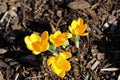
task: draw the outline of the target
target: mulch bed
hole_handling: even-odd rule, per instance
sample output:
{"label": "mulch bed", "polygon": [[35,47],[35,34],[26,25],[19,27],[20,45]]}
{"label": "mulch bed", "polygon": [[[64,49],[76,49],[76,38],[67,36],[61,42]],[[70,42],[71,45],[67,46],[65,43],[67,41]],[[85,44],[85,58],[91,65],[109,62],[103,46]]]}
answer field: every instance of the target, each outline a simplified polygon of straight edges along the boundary
{"label": "mulch bed", "polygon": [[[0,0],[0,80],[120,80],[120,75],[119,77],[120,71],[119,72],[120,67],[120,1],[118,0]],[[66,75],[64,78],[61,78],[51,71],[50,67],[48,67],[46,63],[47,59],[51,56],[50,52],[47,51],[41,54],[37,55],[32,54],[26,47],[24,40],[24,37],[34,32],[37,32],[41,34],[42,32],[47,30],[50,34],[57,30],[59,30],[63,32],[68,31],[68,27],[74,19],[79,19],[77,18],[82,18],[89,26],[86,32],[90,32],[88,37],[81,37],[80,42],[80,48],[76,49],[73,42],[71,41],[69,46],[64,51],[68,51],[72,53],[72,58],[69,59],[72,68],[71,69]],[[60,52],[62,49],[63,51],[62,47],[59,47]]]}

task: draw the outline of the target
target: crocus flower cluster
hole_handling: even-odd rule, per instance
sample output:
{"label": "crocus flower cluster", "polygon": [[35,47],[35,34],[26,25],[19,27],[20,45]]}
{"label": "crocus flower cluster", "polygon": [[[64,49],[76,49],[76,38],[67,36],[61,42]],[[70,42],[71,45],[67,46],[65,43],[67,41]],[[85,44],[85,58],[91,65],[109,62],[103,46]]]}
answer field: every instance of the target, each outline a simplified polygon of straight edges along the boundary
{"label": "crocus flower cluster", "polygon": [[24,39],[25,42],[28,49],[32,51],[33,54],[37,55],[48,50],[49,51],[54,55],[50,57],[47,61],[47,65],[51,67],[51,70],[55,73],[60,77],[63,78],[65,76],[66,72],[67,72],[71,69],[71,65],[69,61],[67,59],[71,57],[73,55],[69,52],[66,52],[66,51],[58,53],[60,52],[56,49],[59,47],[65,45],[63,46],[67,46],[69,42],[68,40],[69,38],[73,38],[75,43],[75,45],[78,49],[79,47],[79,42],[80,36],[87,36],[88,34],[89,33],[85,32],[88,26],[86,25],[88,24],[83,24],[83,20],[84,19],[80,18],[77,20],[73,20],[71,24],[68,28],[70,32],[61,32],[60,30],[56,31],[52,34],[51,33],[49,37],[48,31],[44,31],[41,35],[40,37],[40,35],[36,33],[32,33],[30,36],[26,36]]}

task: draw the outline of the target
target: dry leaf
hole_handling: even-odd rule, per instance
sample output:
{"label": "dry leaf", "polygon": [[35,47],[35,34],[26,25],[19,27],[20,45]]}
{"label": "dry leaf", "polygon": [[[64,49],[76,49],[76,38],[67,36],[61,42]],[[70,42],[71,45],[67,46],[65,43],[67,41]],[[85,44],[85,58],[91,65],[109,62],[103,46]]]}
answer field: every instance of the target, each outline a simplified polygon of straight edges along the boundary
{"label": "dry leaf", "polygon": [[70,2],[68,5],[68,7],[70,7],[72,9],[79,9],[83,10],[83,9],[91,7],[89,6],[91,5],[87,2],[83,0],[79,1]]}
{"label": "dry leaf", "polygon": [[0,54],[4,54],[8,51],[6,49],[2,49],[2,47],[0,50]]}
{"label": "dry leaf", "polygon": [[85,8],[86,13],[90,15],[90,16],[96,20],[99,18],[97,17],[95,12],[94,11],[90,9],[90,5],[87,1],[81,0],[82,1],[77,1],[71,2],[68,4],[68,8],[69,7],[72,9],[79,9],[84,10]]}

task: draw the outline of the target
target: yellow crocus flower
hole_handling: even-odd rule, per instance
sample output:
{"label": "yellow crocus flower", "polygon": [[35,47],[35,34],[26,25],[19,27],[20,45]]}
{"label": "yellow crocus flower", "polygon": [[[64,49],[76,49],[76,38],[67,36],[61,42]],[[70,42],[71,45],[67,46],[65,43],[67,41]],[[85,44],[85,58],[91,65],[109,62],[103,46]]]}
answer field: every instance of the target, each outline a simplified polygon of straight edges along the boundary
{"label": "yellow crocus flower", "polygon": [[77,19],[79,20],[74,20],[72,21],[71,26],[68,27],[70,31],[73,35],[80,36],[87,36],[88,34],[89,33],[85,32],[88,26],[87,24],[83,24],[83,19],[81,18]]}
{"label": "yellow crocus flower", "polygon": [[25,42],[28,49],[32,51],[32,53],[36,55],[40,54],[40,53],[45,51],[49,49],[48,36],[49,38],[48,33],[49,32],[45,31],[41,34],[41,37],[36,33],[31,34],[30,36],[26,36],[24,39]]}
{"label": "yellow crocus flower", "polygon": [[67,59],[71,57],[72,56],[70,52],[62,52],[57,56],[56,57],[54,56],[50,57],[47,61],[47,65],[50,66],[51,64],[51,70],[55,73],[60,77],[63,78],[65,76],[66,72],[70,70],[71,69],[71,65],[69,61]]}
{"label": "yellow crocus flower", "polygon": [[56,31],[55,33],[50,35],[50,40],[53,44],[54,46],[58,47],[64,44],[66,44],[66,42],[67,38],[71,38],[72,36],[72,34],[67,32],[60,33],[62,32],[60,31]]}

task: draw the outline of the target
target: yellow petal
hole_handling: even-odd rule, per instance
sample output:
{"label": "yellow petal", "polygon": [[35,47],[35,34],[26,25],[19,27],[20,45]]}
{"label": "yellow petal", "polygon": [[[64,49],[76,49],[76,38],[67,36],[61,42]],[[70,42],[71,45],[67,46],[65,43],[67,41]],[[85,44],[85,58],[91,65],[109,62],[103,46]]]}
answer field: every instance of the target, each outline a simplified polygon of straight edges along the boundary
{"label": "yellow petal", "polygon": [[65,43],[60,41],[57,43],[57,42],[53,44],[57,47],[58,47],[64,44]]}
{"label": "yellow petal", "polygon": [[81,33],[82,28],[80,26],[76,26],[75,30],[73,31],[75,31],[75,35],[79,36],[82,32]]}
{"label": "yellow petal", "polygon": [[75,28],[77,27],[72,28],[74,27],[70,26],[68,27],[70,31],[73,35],[76,35],[76,32]]}
{"label": "yellow petal", "polygon": [[[60,69],[59,72],[58,76],[62,78],[64,77],[66,73],[65,72],[70,70],[71,68],[71,66],[69,62],[70,61],[64,60],[65,61],[60,63],[64,63],[63,64]],[[61,71],[60,72],[60,70],[61,70]]]}
{"label": "yellow petal", "polygon": [[68,28],[72,34],[73,29],[70,25]]}
{"label": "yellow petal", "polygon": [[64,63],[66,59],[65,59],[62,57],[58,55],[56,58],[56,60],[55,64],[58,68],[62,69],[64,65],[67,65]]}
{"label": "yellow petal", "polygon": [[67,38],[71,38],[72,36],[72,34],[71,33],[67,33]]}
{"label": "yellow petal", "polygon": [[33,33],[30,37],[30,39],[32,42],[41,41],[41,37],[36,33]]}
{"label": "yellow petal", "polygon": [[88,26],[89,25],[85,24],[81,27],[80,32],[80,33],[84,33]]}
{"label": "yellow petal", "polygon": [[41,42],[40,47],[41,52],[43,52],[49,49],[49,43],[47,42]]}
{"label": "yellow petal", "polygon": [[70,62],[63,58],[59,56],[59,58],[55,57],[57,58],[55,64],[57,67],[57,68],[61,69],[65,71],[69,71],[71,68]]}
{"label": "yellow petal", "polygon": [[34,50],[34,51],[31,52],[35,55],[41,54],[40,53],[42,52],[38,52]]}
{"label": "yellow petal", "polygon": [[61,34],[61,31],[57,31],[54,33],[54,37],[56,37]]}
{"label": "yellow petal", "polygon": [[86,36],[90,33],[83,33],[79,36]]}
{"label": "yellow petal", "polygon": [[65,71],[61,71],[60,75],[59,73],[58,76],[62,78],[66,75]]}
{"label": "yellow petal", "polygon": [[71,65],[69,61],[65,60],[64,65],[65,63],[64,67],[64,71],[69,71],[71,69]]}
{"label": "yellow petal", "polygon": [[67,32],[65,32],[61,34],[61,38],[71,38],[72,36],[72,34]]}
{"label": "yellow petal", "polygon": [[57,68],[59,67],[53,63],[51,66],[52,71],[57,74],[57,75],[61,73],[62,69],[61,68]]}
{"label": "yellow petal", "polygon": [[73,56],[72,55],[70,52],[61,52],[59,55],[65,59],[67,59]]}
{"label": "yellow petal", "polygon": [[24,39],[25,42],[27,47],[29,50],[33,50],[32,43],[30,40],[30,37],[28,36],[27,35]]}
{"label": "yellow petal", "polygon": [[77,20],[77,24],[80,26],[84,25],[83,24],[83,20],[84,19],[80,18]]}
{"label": "yellow petal", "polygon": [[45,50],[48,50],[49,46],[49,43],[47,42],[40,42],[36,41],[38,42],[34,42],[32,45],[34,52],[36,52],[36,55],[38,51],[40,55],[41,52],[47,51]]}
{"label": "yellow petal", "polygon": [[72,68],[71,67],[70,63],[66,60],[63,68],[60,74],[57,75],[62,78],[66,75],[66,71],[68,71]]}
{"label": "yellow petal", "polygon": [[32,43],[29,36],[26,36],[24,39],[25,43],[27,44],[31,44]]}
{"label": "yellow petal", "polygon": [[54,45],[54,46],[58,47],[64,44],[65,42],[65,40],[61,40],[59,37],[59,39],[55,39],[53,43]]}
{"label": "yellow petal", "polygon": [[54,35],[52,34],[51,33],[50,37],[49,37],[51,42],[53,43],[54,41]]}
{"label": "yellow petal", "polygon": [[26,45],[29,50],[33,50],[33,48],[31,44],[28,44]]}
{"label": "yellow petal", "polygon": [[47,60],[47,65],[50,66],[51,64],[55,62],[55,57],[53,56],[51,57]]}
{"label": "yellow petal", "polygon": [[35,41],[37,42],[32,43],[33,51],[41,52],[40,47],[41,47],[40,43],[42,42],[38,41]]}
{"label": "yellow petal", "polygon": [[48,31],[44,31],[41,36],[41,39],[45,41],[48,41]]}
{"label": "yellow petal", "polygon": [[77,21],[75,20],[73,20],[71,26],[73,28],[75,28],[77,25]]}

